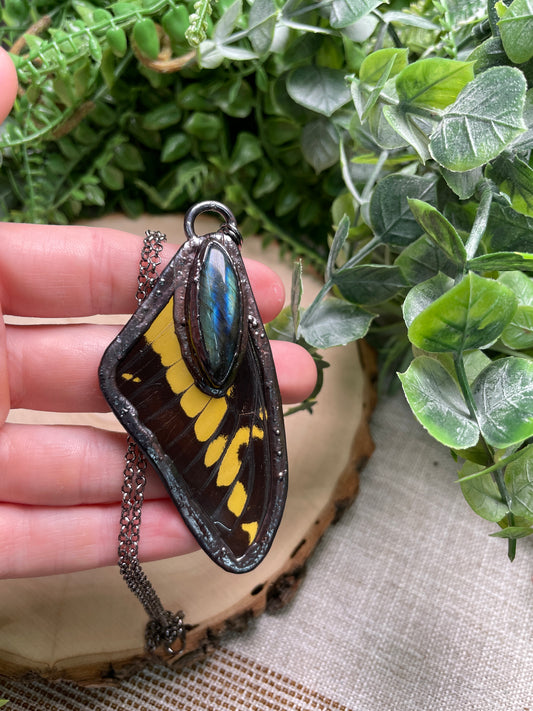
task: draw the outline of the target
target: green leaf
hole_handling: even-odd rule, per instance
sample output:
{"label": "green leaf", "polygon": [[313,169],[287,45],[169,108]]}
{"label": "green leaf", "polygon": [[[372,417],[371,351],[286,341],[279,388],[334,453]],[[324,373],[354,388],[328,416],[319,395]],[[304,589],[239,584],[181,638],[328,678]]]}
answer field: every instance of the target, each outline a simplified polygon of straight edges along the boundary
{"label": "green leaf", "polygon": [[506,526],[508,527],[488,535],[492,537],[508,539],[517,539],[521,538],[526,537],[533,534],[533,527],[521,526]]}
{"label": "green leaf", "polygon": [[319,348],[326,348],[348,344],[365,336],[374,316],[366,311],[341,299],[332,297],[324,300],[315,307],[306,310],[300,322],[298,333],[309,345]]}
{"label": "green leaf", "polygon": [[242,167],[262,158],[263,154],[263,150],[261,142],[256,135],[242,130],[238,135],[231,155],[230,172],[234,173]]}
{"label": "green leaf", "polygon": [[491,207],[484,239],[489,250],[494,252],[503,251],[512,251],[533,253],[533,219],[516,212],[512,207],[493,201]]}
{"label": "green leaf", "polygon": [[472,385],[472,392],[477,411],[478,422],[482,433],[488,444],[503,449],[512,446],[533,435],[533,362],[519,357],[511,356],[493,362],[482,371]]}
{"label": "green leaf", "polygon": [[396,87],[400,101],[405,104],[427,107],[433,110],[438,109],[443,109],[455,101],[459,93],[473,78],[473,63],[434,57],[419,60],[407,66],[396,78]]}
{"label": "green leaf", "polygon": [[509,271],[502,274],[498,277],[498,281],[508,287],[518,298],[519,305],[533,306],[533,280],[520,271]]}
{"label": "green leaf", "polygon": [[160,105],[144,114],[142,121],[142,126],[145,130],[152,131],[161,130],[179,123],[181,118],[181,110],[179,109],[174,101],[171,101]]}
{"label": "green leaf", "polygon": [[350,90],[346,84],[343,71],[334,69],[328,67],[311,65],[298,68],[292,71],[287,80],[287,91],[290,97],[297,103],[313,111],[329,117],[336,111],[350,101],[351,97]]}
{"label": "green leaf", "polygon": [[463,243],[459,235],[451,223],[435,208],[426,202],[412,198],[408,200],[409,206],[419,224],[437,246],[444,251],[448,258],[459,266],[463,267],[467,259],[466,251]]}
{"label": "green leaf", "polygon": [[467,263],[467,268],[476,271],[510,271],[520,269],[524,271],[533,271],[533,254],[528,253],[510,252],[494,252],[471,259]]}
{"label": "green leaf", "polygon": [[463,89],[454,103],[445,110],[441,121],[431,137],[430,148],[431,155],[441,165],[450,170],[457,171],[466,171],[482,165],[499,155],[504,148],[526,128],[522,116],[525,98],[526,84],[524,76],[519,70],[509,67],[494,67],[479,75]]}
{"label": "green leaf", "polygon": [[435,179],[397,174],[392,174],[380,180],[373,192],[370,202],[370,218],[375,235],[381,238],[384,243],[396,247],[404,247],[419,238],[423,231],[416,221],[408,205],[408,198],[417,198],[432,202],[436,201]]}
{"label": "green leaf", "polygon": [[425,356],[419,356],[413,360],[406,372],[399,375],[405,395],[416,418],[433,437],[446,446],[456,449],[462,449],[474,446],[479,439],[479,430],[475,422],[470,418],[468,409],[457,384],[445,368],[435,359]]}
{"label": "green leaf", "polygon": [[516,350],[520,350],[533,348],[533,306],[519,305],[511,321],[506,327],[501,335],[501,340],[506,347]]}
{"label": "green leaf", "polygon": [[412,286],[428,280],[439,273],[440,271],[450,277],[455,277],[457,273],[457,265],[452,262],[441,249],[437,248],[433,241],[428,238],[425,234],[417,240],[409,245],[400,253],[395,262],[399,267],[406,282]]}
{"label": "green leaf", "polygon": [[[465,499],[470,506],[478,515],[487,520],[494,522],[498,522],[505,518],[508,512],[507,505],[503,502],[496,483],[490,475],[484,475],[465,481],[460,481],[460,485]],[[459,472],[459,478],[465,477],[482,470],[484,466],[468,461],[467,460]]]}
{"label": "green leaf", "polygon": [[254,51],[259,55],[267,52],[271,46],[274,34],[278,12],[276,5],[275,0],[255,0],[250,9],[248,21],[249,24],[248,35]]}
{"label": "green leaf", "polygon": [[417,117],[412,118],[402,105],[398,106],[384,106],[382,111],[385,118],[388,123],[403,140],[414,148],[423,164],[431,158],[428,148],[429,140],[428,134],[431,130],[430,125],[425,131]]}
{"label": "green leaf", "polygon": [[390,299],[397,294],[399,290],[406,286],[398,266],[358,264],[354,266],[342,267],[333,274],[332,281],[339,289],[343,297],[349,302],[367,306],[377,304]]}
{"label": "green leaf", "polygon": [[306,160],[314,169],[317,174],[336,164],[339,160],[339,136],[337,128],[332,121],[324,118],[319,118],[305,125],[301,133],[301,146],[303,155]]}
{"label": "green leaf", "polygon": [[178,160],[188,154],[192,146],[192,142],[189,136],[182,132],[178,132],[170,135],[166,139],[161,151],[161,161],[164,163],[170,163]]}
{"label": "green leaf", "polygon": [[453,172],[441,166],[440,171],[448,186],[461,200],[465,200],[473,196],[477,186],[482,177],[482,170],[480,167],[468,171],[460,172]]}
{"label": "green leaf", "polygon": [[501,35],[502,42],[507,55],[514,63],[519,64],[526,62],[533,57],[533,44],[532,40],[533,32],[533,8],[531,4],[531,0],[514,0],[508,8],[505,4],[501,2],[497,5],[505,10],[498,23]]}
{"label": "green leaf", "polygon": [[437,274],[424,282],[418,284],[410,290],[405,299],[402,307],[404,320],[408,329],[417,316],[423,312],[435,301],[446,293],[452,288],[454,283],[452,279],[442,273]]}
{"label": "green leaf", "polygon": [[282,310],[275,318],[265,325],[268,338],[272,340],[278,340],[294,342],[295,328],[293,315],[290,306],[286,306]]}
{"label": "green leaf", "polygon": [[331,245],[330,252],[329,252],[325,274],[326,281],[330,280],[335,270],[336,261],[348,237],[350,228],[350,219],[345,213],[339,222],[339,223]]}
{"label": "green leaf", "polygon": [[470,272],[464,279],[434,301],[423,311],[417,315],[409,326],[408,337],[413,344],[429,352],[449,352],[460,353],[467,350],[486,347],[496,340],[510,321],[517,307],[517,300],[513,293],[503,285],[492,279],[486,279]]}
{"label": "green leaf", "polygon": [[395,76],[407,66],[408,58],[408,50],[405,48],[385,48],[370,53],[363,61],[360,67],[359,74],[360,81],[371,84],[376,84],[381,78],[392,58],[393,62],[389,71],[387,78]]}
{"label": "green leaf", "polygon": [[333,0],[330,11],[330,24],[333,29],[340,29],[349,26],[366,16],[379,5],[381,4],[381,0]]}
{"label": "green leaf", "polygon": [[533,217],[533,171],[529,165],[515,155],[512,159],[500,157],[491,165],[487,166],[486,176],[498,184],[501,191],[509,196],[513,209],[522,214]]}

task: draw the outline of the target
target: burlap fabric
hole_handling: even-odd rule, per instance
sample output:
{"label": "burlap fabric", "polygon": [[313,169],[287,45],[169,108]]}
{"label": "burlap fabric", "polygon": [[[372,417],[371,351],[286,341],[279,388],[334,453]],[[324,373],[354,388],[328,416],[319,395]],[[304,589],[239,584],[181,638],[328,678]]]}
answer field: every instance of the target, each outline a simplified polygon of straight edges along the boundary
{"label": "burlap fabric", "polygon": [[363,474],[359,498],[338,524],[330,529],[309,564],[307,577],[295,600],[278,614],[261,616],[246,632],[227,639],[209,659],[181,672],[152,665],[115,688],[81,689],[66,683],[54,684],[42,681],[0,681],[0,695],[11,700],[5,711],[52,709],[56,711],[154,709],[286,711],[290,709],[367,711],[410,710],[527,711],[533,708],[533,540],[519,541],[517,561],[508,563],[504,542],[487,537],[496,526],[480,521],[467,507],[456,484],[453,463],[448,453],[430,440],[412,418],[401,396],[382,400],[373,419],[373,433],[378,448]]}

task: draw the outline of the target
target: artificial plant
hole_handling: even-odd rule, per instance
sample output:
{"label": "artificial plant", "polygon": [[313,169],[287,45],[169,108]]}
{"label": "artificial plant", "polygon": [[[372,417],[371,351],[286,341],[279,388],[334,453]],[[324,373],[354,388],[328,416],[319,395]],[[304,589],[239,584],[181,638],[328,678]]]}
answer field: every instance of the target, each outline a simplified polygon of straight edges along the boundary
{"label": "artificial plant", "polygon": [[473,510],[499,526],[493,535],[506,538],[511,559],[518,539],[533,532],[533,289],[533,173],[530,163],[533,144],[533,9],[529,0],[430,0],[387,4],[374,0],[264,0],[185,4],[156,0],[109,3],[72,0],[60,3],[5,0],[1,40],[15,54],[21,94],[0,139],[4,162],[0,178],[0,204],[4,219],[63,223],[119,207],[134,216],[145,210],[179,210],[205,195],[227,201],[247,229],[275,239],[323,273],[325,285],[307,311],[300,310],[297,274],[291,308],[273,325],[272,332],[314,347],[329,347],[367,336],[380,350],[382,384],[395,369],[417,420],[458,460],[460,488]]}

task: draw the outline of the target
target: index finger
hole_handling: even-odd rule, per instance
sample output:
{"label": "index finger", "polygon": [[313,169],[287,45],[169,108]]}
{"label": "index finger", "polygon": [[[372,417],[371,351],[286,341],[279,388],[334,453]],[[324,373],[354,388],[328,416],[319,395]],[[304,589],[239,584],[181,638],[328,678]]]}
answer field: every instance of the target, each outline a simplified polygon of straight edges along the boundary
{"label": "index finger", "polygon": [[[135,295],[142,243],[142,238],[120,230],[100,227],[79,227],[0,223],[0,301],[4,314],[39,317],[79,317],[100,314],[130,313],[136,309]],[[248,259],[246,264],[251,284],[264,320],[269,321],[282,309],[285,290],[281,281],[269,267]],[[161,270],[166,265],[177,249],[176,245],[166,244],[163,250]]]}

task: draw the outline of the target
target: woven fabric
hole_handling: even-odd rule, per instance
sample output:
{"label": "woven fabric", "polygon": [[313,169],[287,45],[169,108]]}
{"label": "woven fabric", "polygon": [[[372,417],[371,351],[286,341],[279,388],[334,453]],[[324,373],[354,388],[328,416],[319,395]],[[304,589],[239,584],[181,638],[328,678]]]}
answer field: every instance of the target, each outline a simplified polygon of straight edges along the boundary
{"label": "woven fabric", "polygon": [[225,639],[222,646],[207,660],[181,672],[152,665],[114,689],[80,689],[68,683],[51,684],[41,680],[0,682],[0,694],[11,700],[5,711],[53,709],[59,711],[90,709],[165,709],[286,711],[295,709],[356,711],[385,710],[533,711],[533,591],[532,576],[533,540],[519,540],[517,560],[511,565],[507,559],[505,542],[487,537],[496,527],[479,519],[469,510],[456,483],[453,461],[445,450],[433,442],[414,421],[401,397],[381,401],[372,423],[377,449],[362,476],[360,496],[341,521],[329,530],[310,563],[306,580],[292,604],[275,615],[263,615],[244,633]]}

